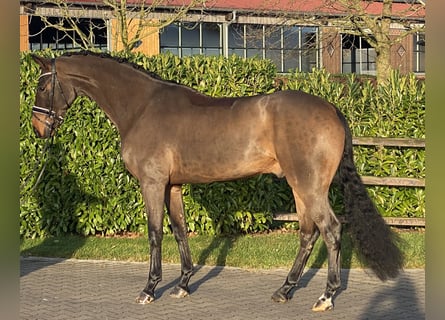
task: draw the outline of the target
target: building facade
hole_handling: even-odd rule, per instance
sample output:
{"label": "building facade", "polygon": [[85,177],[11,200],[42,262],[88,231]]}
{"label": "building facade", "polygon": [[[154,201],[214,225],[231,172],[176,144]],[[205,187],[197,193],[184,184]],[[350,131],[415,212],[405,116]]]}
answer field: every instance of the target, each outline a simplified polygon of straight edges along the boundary
{"label": "building facade", "polygon": [[[212,0],[188,9],[186,13],[178,14],[184,1],[174,0],[167,0],[150,9],[143,19],[153,22],[146,24],[144,36],[136,43],[134,51],[140,51],[148,55],[169,51],[179,56],[186,56],[195,54],[228,56],[234,54],[244,57],[257,57],[271,59],[281,73],[293,69],[307,71],[322,67],[333,73],[375,74],[375,64],[376,52],[364,38],[352,35],[342,26],[342,20],[348,15],[333,8],[323,7],[324,0],[302,0],[288,1],[252,0],[244,1],[222,0]],[[66,6],[52,4],[47,1],[30,0],[21,2],[20,11],[20,50],[39,50],[49,48],[57,50],[71,50],[80,49],[82,41],[75,30],[62,31],[47,25],[64,23],[62,17],[75,17],[78,30],[90,35],[90,41],[99,49],[109,51],[122,49],[123,45],[119,35],[118,20],[112,8],[103,4],[103,0],[68,0]],[[393,46],[391,52],[391,65],[403,73],[414,72],[420,75],[424,74],[425,42],[424,33],[414,33],[403,38],[402,41]],[[404,23],[392,23],[389,37],[397,37],[403,30],[411,25],[423,25],[425,21],[424,9],[407,13],[410,3],[394,0],[393,9],[400,14],[405,14]],[[136,25],[141,18],[137,14],[139,0],[127,0],[129,23],[128,35],[132,36],[131,22]],[[362,1],[367,3],[370,18],[378,15],[382,1]],[[146,1],[148,9],[151,1]]]}

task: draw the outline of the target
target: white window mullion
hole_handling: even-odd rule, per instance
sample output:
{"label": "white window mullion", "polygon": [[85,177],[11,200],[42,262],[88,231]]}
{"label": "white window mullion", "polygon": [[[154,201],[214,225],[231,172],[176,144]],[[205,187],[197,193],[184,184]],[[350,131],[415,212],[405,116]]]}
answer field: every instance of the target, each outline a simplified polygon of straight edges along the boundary
{"label": "white window mullion", "polygon": [[200,54],[203,54],[203,37],[202,22],[200,22],[199,25],[199,46],[200,46],[199,50]]}
{"label": "white window mullion", "polygon": [[280,27],[280,64],[281,68],[280,72],[284,72],[284,58],[285,60],[284,48],[285,44],[284,43],[284,27]]}
{"label": "white window mullion", "polygon": [[322,67],[323,63],[321,60],[320,47],[320,42],[319,44],[320,38],[319,32],[320,33],[321,31],[322,33],[321,28],[317,27],[315,30],[315,48],[316,56],[315,67],[318,68]]}
{"label": "white window mullion", "polygon": [[359,42],[358,44],[359,48],[357,49],[359,57],[358,58],[358,73],[361,74],[362,74],[362,54],[361,50],[362,46],[361,41],[361,37],[359,37]]}
{"label": "white window mullion", "polygon": [[182,57],[182,23],[178,23],[178,55],[181,59]]}
{"label": "white window mullion", "polygon": [[111,20],[109,19],[106,20],[107,36],[107,50],[110,51],[112,50],[112,33],[111,28],[112,30],[111,24]]}
{"label": "white window mullion", "polygon": [[265,25],[262,25],[262,29],[261,27],[262,33],[262,58],[265,59],[266,57],[266,34]]}
{"label": "white window mullion", "polygon": [[220,28],[220,42],[222,50],[222,55],[227,58],[229,55],[229,46],[228,42],[229,38],[228,34],[229,32],[229,23],[225,22],[227,23],[223,23]]}
{"label": "white window mullion", "polygon": [[243,26],[243,44],[244,58],[247,58],[247,41],[246,36],[247,32],[246,28],[247,28],[245,23]]}
{"label": "white window mullion", "polygon": [[298,61],[298,68],[301,72],[302,68],[302,28],[300,27],[298,27]]}

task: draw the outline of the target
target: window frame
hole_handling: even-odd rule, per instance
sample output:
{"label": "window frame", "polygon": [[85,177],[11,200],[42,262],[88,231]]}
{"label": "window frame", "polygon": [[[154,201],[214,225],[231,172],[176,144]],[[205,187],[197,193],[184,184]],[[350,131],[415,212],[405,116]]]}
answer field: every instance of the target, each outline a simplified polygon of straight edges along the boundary
{"label": "window frame", "polygon": [[425,74],[425,33],[417,33],[413,35],[413,50],[412,69],[414,73],[419,74]]}
{"label": "window frame", "polygon": [[[319,36],[319,28],[316,26],[280,26],[264,24],[240,23],[196,22],[177,22],[164,27],[160,32],[160,53],[168,51],[181,57],[197,54],[207,54],[206,50],[210,49],[217,50],[211,54],[216,55],[222,55],[226,57],[235,54],[244,58],[248,58],[257,56],[262,59],[269,58],[274,62],[277,67],[279,73],[286,73],[293,69],[298,69],[302,71],[310,71],[314,68],[320,67]],[[204,45],[205,41],[205,36],[202,27],[216,25],[219,29],[218,37],[219,45],[210,47]],[[192,34],[183,30],[189,25],[193,25],[195,29],[200,31],[195,35],[200,38],[195,40],[195,46],[187,46],[184,37]],[[296,34],[295,46],[289,46],[290,40],[289,29]],[[273,46],[268,42],[271,34],[275,34],[277,41]],[[172,37],[176,37],[176,41],[172,41]],[[286,57],[293,57],[294,62],[290,62],[292,58]],[[169,32],[176,33],[172,36]],[[305,38],[310,39],[305,41]]]}
{"label": "window frame", "polygon": [[[207,54],[211,49],[216,51],[210,55],[222,55],[223,51],[222,42],[222,23],[198,22],[183,22],[173,23],[165,27],[160,30],[160,39],[159,43],[160,49],[160,54],[169,51],[181,57],[188,56],[195,54]],[[205,44],[206,40],[202,39],[206,30],[204,26],[216,26],[219,33],[219,45],[215,46]],[[177,42],[170,45],[163,45],[163,39],[167,39],[168,35],[165,33],[173,28],[177,29]],[[198,41],[187,46],[184,45],[187,35],[191,35],[190,31],[194,31],[198,30]]]}
{"label": "window frame", "polygon": [[[59,30],[53,27],[45,26],[43,20],[38,16],[29,16],[28,26],[29,36],[28,40],[29,44],[29,48],[31,51],[48,49],[55,50],[81,50],[82,48],[78,41],[74,40],[78,37],[74,30],[71,35],[67,35],[66,31]],[[107,20],[98,18],[79,18],[80,25],[87,28],[88,26],[92,24],[99,27],[93,29],[95,43],[94,47],[103,50],[108,50],[108,25]],[[64,18],[55,16],[53,17],[47,17],[47,19],[52,20],[52,24]]]}
{"label": "window frame", "polygon": [[[364,38],[360,36],[343,33],[341,35],[341,73],[345,74],[350,73],[372,75],[376,75],[376,54],[375,50]],[[350,53],[350,61],[345,61],[345,54],[348,50]],[[345,69],[346,66],[350,66],[349,70]],[[349,45],[346,45],[348,41]]]}

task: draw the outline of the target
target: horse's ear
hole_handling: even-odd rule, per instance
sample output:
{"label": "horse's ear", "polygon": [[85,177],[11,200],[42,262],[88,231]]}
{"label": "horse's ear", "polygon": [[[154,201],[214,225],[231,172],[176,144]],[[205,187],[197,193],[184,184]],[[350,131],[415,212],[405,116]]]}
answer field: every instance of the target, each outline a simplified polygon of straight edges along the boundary
{"label": "horse's ear", "polygon": [[42,57],[32,54],[31,55],[32,59],[37,63],[38,63],[41,69],[44,70],[48,70],[50,69],[51,59],[46,58]]}

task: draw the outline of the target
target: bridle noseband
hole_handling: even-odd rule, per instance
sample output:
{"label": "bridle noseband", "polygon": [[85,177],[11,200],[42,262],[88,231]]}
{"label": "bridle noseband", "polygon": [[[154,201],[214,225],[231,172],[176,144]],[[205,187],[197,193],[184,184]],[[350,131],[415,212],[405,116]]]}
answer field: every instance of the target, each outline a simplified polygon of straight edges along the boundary
{"label": "bridle noseband", "polygon": [[36,116],[35,119],[40,122],[43,123],[50,132],[59,127],[63,122],[63,117],[57,114],[54,110],[54,101],[55,87],[57,82],[61,94],[65,101],[65,103],[68,107],[68,102],[58,79],[57,80],[57,75],[55,63],[55,57],[51,61],[51,71],[41,74],[38,79],[40,80],[43,77],[51,75],[51,83],[50,104],[49,108],[34,105],[32,108],[32,112],[42,114],[48,116],[51,121],[46,120],[44,121]]}

